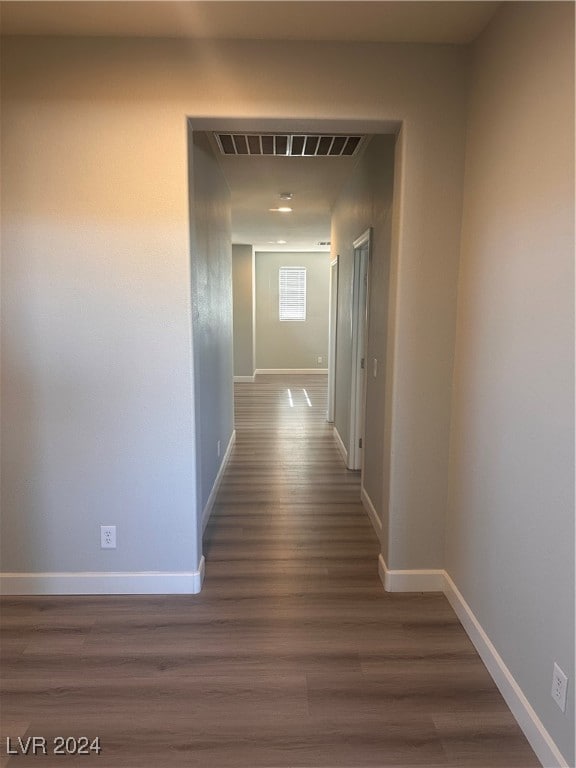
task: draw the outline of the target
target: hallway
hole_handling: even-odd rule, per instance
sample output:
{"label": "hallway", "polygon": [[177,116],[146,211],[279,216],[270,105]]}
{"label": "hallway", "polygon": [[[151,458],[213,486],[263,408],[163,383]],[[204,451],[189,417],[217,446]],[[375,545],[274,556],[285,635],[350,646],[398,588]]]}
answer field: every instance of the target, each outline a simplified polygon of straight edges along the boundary
{"label": "hallway", "polygon": [[[359,476],[345,470],[326,420],[326,380],[324,376],[259,376],[255,384],[236,384],[237,440],[205,535],[206,579],[200,596],[102,596],[5,598],[2,602],[3,646],[2,766],[35,766],[40,758],[20,755],[5,760],[5,736],[100,735],[102,752],[93,763],[106,768],[336,768],[434,766],[445,768],[530,768],[539,764],[443,595],[386,594],[377,576],[378,541],[359,501]],[[40,761],[47,766],[90,764],[91,760],[45,756]]]}
{"label": "hallway", "polygon": [[205,765],[264,766],[424,766],[528,768],[539,764],[444,596],[385,593],[377,574],[378,540],[360,502],[359,474],[345,470],[326,415],[326,376],[256,376],[256,383],[235,384],[236,442],[205,537],[207,572],[202,598],[218,615],[209,653],[224,685],[238,691],[238,702],[228,696],[212,758],[206,757]]}

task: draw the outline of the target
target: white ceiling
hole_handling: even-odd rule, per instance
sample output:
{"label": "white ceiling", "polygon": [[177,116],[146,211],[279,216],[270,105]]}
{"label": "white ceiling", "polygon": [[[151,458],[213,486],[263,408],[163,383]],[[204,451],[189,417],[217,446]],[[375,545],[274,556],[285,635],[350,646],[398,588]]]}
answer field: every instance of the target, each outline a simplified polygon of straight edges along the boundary
{"label": "white ceiling", "polygon": [[217,39],[317,40],[443,43],[462,44],[471,42],[485,27],[499,3],[467,1],[440,2],[359,0],[272,0],[256,2],[217,0],[190,1],[116,0],[101,2],[78,0],[51,1],[5,0],[1,5],[2,34],[31,34],[205,38]]}
{"label": "white ceiling", "polygon": [[[253,244],[257,250],[282,251],[327,251],[327,246],[320,246],[318,242],[330,240],[330,213],[332,205],[354,166],[358,157],[249,157],[217,155],[231,191],[232,213],[232,240],[236,243]],[[268,209],[281,206],[293,207],[292,213],[272,212]],[[279,196],[282,192],[293,192],[293,201],[283,202]],[[287,240],[287,245],[278,244],[277,240]]]}
{"label": "white ceiling", "polygon": [[[351,0],[262,0],[258,2],[207,0],[200,2],[161,0],[110,0],[103,2],[76,0],[4,0],[0,5],[1,34],[34,35],[171,37],[201,39],[317,40],[357,42],[403,42],[465,44],[471,42],[484,28],[500,3],[467,1],[421,2],[414,0],[399,2]],[[330,208],[358,158],[336,158],[224,157],[219,159],[231,190],[233,242],[254,244],[258,250],[327,250],[317,244],[330,239]],[[280,192],[293,192],[292,214],[271,213],[268,209],[280,205]],[[298,126],[298,132],[318,132],[316,126]],[[285,131],[290,129],[277,126],[271,130]],[[287,240],[287,245],[278,245],[277,240]]]}

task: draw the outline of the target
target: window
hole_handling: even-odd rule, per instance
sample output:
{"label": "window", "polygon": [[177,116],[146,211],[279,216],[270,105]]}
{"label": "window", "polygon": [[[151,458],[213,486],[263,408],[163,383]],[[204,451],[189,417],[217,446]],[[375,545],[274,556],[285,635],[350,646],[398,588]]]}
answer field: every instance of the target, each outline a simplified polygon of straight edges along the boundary
{"label": "window", "polygon": [[306,320],[306,268],[300,267],[281,267],[279,270],[279,317],[280,321],[302,321]]}

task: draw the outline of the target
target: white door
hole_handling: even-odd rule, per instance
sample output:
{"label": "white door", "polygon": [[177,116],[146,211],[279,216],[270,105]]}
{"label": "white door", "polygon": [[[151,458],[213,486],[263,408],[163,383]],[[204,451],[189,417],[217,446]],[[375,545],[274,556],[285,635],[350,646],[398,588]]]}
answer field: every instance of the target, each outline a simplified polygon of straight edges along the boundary
{"label": "white door", "polygon": [[330,275],[329,323],[328,373],[328,389],[327,422],[334,422],[335,402],[336,362],[337,309],[338,305],[338,257],[331,262]]}
{"label": "white door", "polygon": [[366,375],[367,363],[366,354],[368,325],[369,269],[371,238],[371,230],[369,229],[354,242],[354,271],[352,289],[352,325],[351,392],[350,422],[348,455],[348,469],[362,469],[364,432]]}

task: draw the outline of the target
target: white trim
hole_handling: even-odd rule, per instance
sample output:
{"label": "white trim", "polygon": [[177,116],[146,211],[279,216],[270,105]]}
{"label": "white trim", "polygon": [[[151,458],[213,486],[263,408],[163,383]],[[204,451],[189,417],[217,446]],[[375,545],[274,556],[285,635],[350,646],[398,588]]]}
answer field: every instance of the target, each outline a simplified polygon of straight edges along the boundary
{"label": "white trim", "polygon": [[221,463],[210,494],[203,511],[202,516],[202,530],[204,531],[209,520],[222,479],[236,438],[236,431],[233,430],[225,453]]}
{"label": "white trim", "polygon": [[0,594],[16,596],[21,595],[84,595],[177,594],[198,594],[201,590],[205,569],[205,560],[202,556],[197,572],[162,572],[158,571],[136,572],[120,572],[6,573],[0,574]]}
{"label": "white trim", "polygon": [[569,764],[562,754],[478,620],[447,572],[443,570],[389,570],[381,553],[378,562],[379,575],[387,591],[399,592],[416,591],[443,591],[501,694],[542,765],[546,768],[569,768]]}
{"label": "white trim", "polygon": [[364,453],[361,445],[365,430],[365,413],[368,321],[371,244],[371,228],[369,228],[353,242],[354,254],[351,293],[351,315],[352,319],[351,338],[351,367],[348,454],[348,468],[354,470],[362,470]]}
{"label": "white trim", "polygon": [[358,250],[362,248],[366,245],[370,245],[371,235],[371,227],[367,228],[360,236],[353,241],[353,249]]}
{"label": "white trim", "polygon": [[444,591],[444,571],[432,569],[394,570],[389,570],[381,553],[378,562],[378,569],[380,578],[384,585],[385,590],[389,592],[419,592]]}
{"label": "white trim", "polygon": [[253,374],[252,376],[234,376],[233,379],[235,383],[248,382],[254,382],[255,378]]}
{"label": "white trim", "polygon": [[327,402],[327,421],[334,424],[335,416],[336,363],[336,350],[338,302],[338,255],[330,264],[329,303],[329,332],[328,355],[328,379]]}
{"label": "white trim", "polygon": [[444,592],[461,623],[470,638],[503,697],[541,763],[548,768],[568,768],[568,764],[511,673],[476,617],[449,575],[444,572]]}
{"label": "white trim", "polygon": [[363,485],[361,485],[361,500],[364,507],[367,512],[375,531],[379,538],[380,538],[382,531],[382,524],[380,519],[370,498]]}
{"label": "white trim", "polygon": [[299,369],[292,368],[290,369],[256,369],[255,373],[256,375],[263,374],[328,374],[328,368],[321,368]]}
{"label": "white trim", "polygon": [[335,425],[333,428],[333,434],[337,447],[339,450],[346,465],[348,460],[348,455],[347,450],[339,433]]}

